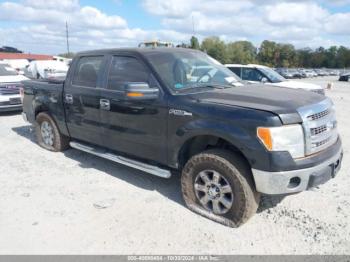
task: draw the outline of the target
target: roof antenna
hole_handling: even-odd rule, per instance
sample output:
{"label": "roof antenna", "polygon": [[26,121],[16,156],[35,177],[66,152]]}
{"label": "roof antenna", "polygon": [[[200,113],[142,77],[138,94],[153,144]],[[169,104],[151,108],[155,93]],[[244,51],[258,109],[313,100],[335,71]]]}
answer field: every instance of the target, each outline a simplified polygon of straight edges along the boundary
{"label": "roof antenna", "polygon": [[193,14],[192,16],[192,26],[193,32],[193,36],[195,36],[195,32],[194,19]]}

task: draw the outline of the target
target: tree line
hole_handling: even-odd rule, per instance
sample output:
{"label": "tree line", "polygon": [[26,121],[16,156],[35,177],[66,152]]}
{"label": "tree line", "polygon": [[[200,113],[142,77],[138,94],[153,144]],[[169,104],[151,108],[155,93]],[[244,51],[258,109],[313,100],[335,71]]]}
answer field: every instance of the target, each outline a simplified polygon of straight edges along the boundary
{"label": "tree line", "polygon": [[218,37],[207,37],[200,44],[197,38],[193,36],[190,41],[190,48],[202,50],[212,57],[225,64],[230,63],[247,64],[251,63],[267,65],[271,67],[304,68],[346,68],[350,67],[350,49],[343,46],[332,46],[328,48],[320,47],[316,49],[307,48],[297,49],[291,44],[277,43],[278,42],[264,40],[259,47],[254,46],[250,41],[239,41],[226,43]]}

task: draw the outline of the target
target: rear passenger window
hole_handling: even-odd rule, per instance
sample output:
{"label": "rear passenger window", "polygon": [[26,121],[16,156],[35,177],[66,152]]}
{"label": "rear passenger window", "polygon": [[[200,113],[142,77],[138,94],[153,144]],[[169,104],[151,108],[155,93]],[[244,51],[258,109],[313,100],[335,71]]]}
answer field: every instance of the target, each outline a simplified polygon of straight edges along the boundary
{"label": "rear passenger window", "polygon": [[239,67],[229,67],[229,69],[239,77],[241,77],[241,68]]}
{"label": "rear passenger window", "polygon": [[76,85],[88,87],[96,87],[97,83],[98,72],[99,72],[103,60],[103,56],[93,56],[89,57],[82,57],[80,58],[76,67],[75,75],[74,75],[72,83],[74,85]]}
{"label": "rear passenger window", "polygon": [[142,82],[147,83],[150,85],[154,84],[153,81],[154,81],[148,69],[139,61],[135,57],[130,57],[115,56],[113,59],[109,74],[108,81],[108,88],[115,90],[123,90],[125,84],[132,82]]}

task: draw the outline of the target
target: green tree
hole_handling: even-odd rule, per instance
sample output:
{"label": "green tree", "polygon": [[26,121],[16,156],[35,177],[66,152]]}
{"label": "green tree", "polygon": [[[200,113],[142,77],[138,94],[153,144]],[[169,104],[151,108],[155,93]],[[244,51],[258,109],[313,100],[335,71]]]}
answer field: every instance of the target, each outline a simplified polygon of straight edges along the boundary
{"label": "green tree", "polygon": [[231,63],[247,64],[256,62],[257,50],[256,48],[251,42],[247,41],[235,41],[237,42],[229,43],[227,46],[227,50],[226,50],[228,62]]}
{"label": "green tree", "polygon": [[293,45],[291,44],[277,44],[277,46],[276,48],[279,55],[277,59],[277,61],[275,61],[275,66],[278,67],[297,67],[298,65],[298,58],[297,53]]}
{"label": "green tree", "polygon": [[268,66],[272,66],[272,67],[277,65],[280,57],[279,48],[277,43],[272,41],[264,40],[261,44],[259,49],[258,58],[259,62],[263,64]]}
{"label": "green tree", "polygon": [[313,55],[313,50],[309,48],[305,48],[295,51],[297,52],[298,60],[298,67],[312,68],[311,67],[311,58]]}
{"label": "green tree", "polygon": [[222,63],[226,63],[228,62],[226,49],[226,45],[223,41],[218,38],[220,37],[209,37],[204,39],[201,45],[201,50],[205,52],[209,55],[211,56]]}
{"label": "green tree", "polygon": [[194,36],[192,36],[190,40],[190,47],[193,49],[198,49],[196,50],[200,49],[200,45],[198,39]]}
{"label": "green tree", "polygon": [[337,55],[336,58],[336,67],[339,68],[343,68],[350,67],[350,49],[347,48],[343,46],[340,46],[338,49]]}

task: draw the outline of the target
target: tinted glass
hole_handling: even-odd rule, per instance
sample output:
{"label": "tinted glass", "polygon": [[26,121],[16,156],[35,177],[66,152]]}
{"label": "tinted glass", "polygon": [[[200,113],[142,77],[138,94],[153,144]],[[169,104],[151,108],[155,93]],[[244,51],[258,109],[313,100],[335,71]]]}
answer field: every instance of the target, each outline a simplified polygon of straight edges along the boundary
{"label": "tinted glass", "polygon": [[133,82],[143,82],[152,85],[151,80],[151,75],[147,68],[143,65],[140,61],[133,57],[129,57],[115,56],[113,59],[109,74],[108,81],[108,89],[121,90],[125,87],[125,84]]}
{"label": "tinted glass", "polygon": [[265,68],[259,68],[259,70],[261,70],[272,83],[276,83],[285,81],[285,78],[278,73],[272,69],[267,67],[263,67]]}
{"label": "tinted glass", "polygon": [[1,64],[0,67],[0,76],[4,76],[17,75],[17,71],[16,73],[15,69],[11,68],[9,65],[5,65]]}
{"label": "tinted glass", "polygon": [[186,50],[186,52],[179,50],[169,48],[169,52],[156,52],[158,51],[144,53],[145,55],[153,66],[166,85],[171,89],[177,92],[183,90],[193,88],[205,88],[219,86],[231,87],[236,85],[241,85],[240,80],[234,73],[214,59],[202,52]]}
{"label": "tinted glass", "polygon": [[239,67],[228,67],[230,70],[238,76],[241,77],[241,68]]}
{"label": "tinted glass", "polygon": [[91,57],[81,57],[78,62],[72,84],[76,85],[90,87],[96,87],[97,83],[98,73],[100,69],[103,60],[103,56],[95,56]]}
{"label": "tinted glass", "polygon": [[263,74],[254,68],[242,68],[242,78],[243,80],[252,81],[256,81],[260,82],[264,76]]}

